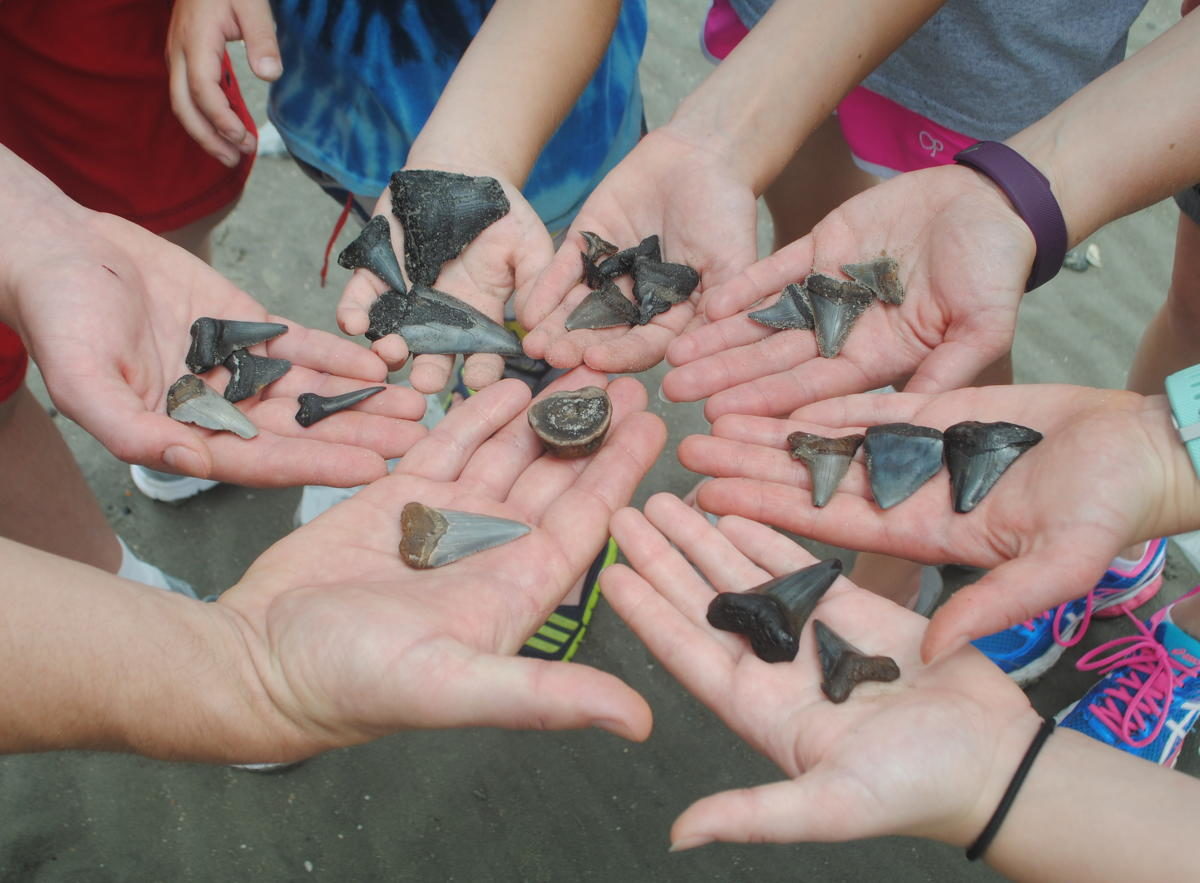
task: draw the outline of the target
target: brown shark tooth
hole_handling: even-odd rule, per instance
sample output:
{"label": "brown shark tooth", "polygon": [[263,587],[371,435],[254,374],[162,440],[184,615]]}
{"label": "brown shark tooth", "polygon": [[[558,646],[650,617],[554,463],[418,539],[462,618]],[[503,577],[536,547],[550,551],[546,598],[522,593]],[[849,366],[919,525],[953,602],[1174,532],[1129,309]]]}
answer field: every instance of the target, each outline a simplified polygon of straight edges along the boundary
{"label": "brown shark tooth", "polygon": [[291,369],[291,361],[255,355],[243,350],[237,350],[224,362],[225,366],[230,372],[230,378],[224,392],[224,397],[231,402],[241,401],[259,392],[266,386],[284,376]]}
{"label": "brown shark tooth", "polygon": [[400,557],[411,567],[425,569],[446,565],[472,554],[510,542],[530,532],[530,526],[517,521],[478,514],[434,508],[418,502],[409,502],[401,512],[401,537],[399,548]]}
{"label": "brown shark tooth", "polygon": [[839,354],[853,325],[874,299],[870,290],[855,282],[840,280],[814,272],[805,279],[805,292],[814,320],[814,326],[819,352],[822,357],[833,358]]}
{"label": "brown shark tooth", "polygon": [[799,329],[813,329],[814,321],[810,305],[804,292],[803,283],[791,283],[785,287],[776,303],[766,308],[749,313],[748,318],[765,326],[782,330]]}
{"label": "brown shark tooth", "polygon": [[393,174],[390,183],[393,211],[402,223],[405,233],[405,265],[410,283],[432,285],[436,280],[444,263],[457,257],[482,231],[509,212],[510,204],[498,181],[490,177],[476,177],[434,170],[402,170]]}
{"label": "brown shark tooth", "polygon": [[899,264],[894,258],[882,256],[870,261],[844,265],[840,268],[856,282],[866,287],[882,302],[898,306],[904,302],[905,292],[899,277]]}
{"label": "brown shark tooth", "polygon": [[301,426],[308,427],[333,414],[351,407],[385,389],[385,386],[375,386],[328,397],[323,397],[313,393],[304,393],[298,396],[299,408],[295,418]]}
{"label": "brown shark tooth", "polygon": [[867,656],[819,620],[813,620],[814,631],[819,659],[822,671],[822,690],[833,703],[843,703],[857,684],[866,681],[890,682],[900,677],[900,671],[893,658],[885,656]]}
{"label": "brown shark tooth", "polygon": [[657,262],[662,260],[660,241],[658,235],[651,235],[642,240],[638,245],[618,252],[600,263],[598,268],[600,273],[606,278],[611,279],[617,276],[632,273],[636,260],[643,258]]}
{"label": "brown shark tooth", "polygon": [[505,356],[519,356],[523,354],[519,339],[509,330],[470,305],[448,294],[421,284],[414,284],[406,296],[389,291],[379,297],[369,310],[370,325],[365,336],[370,340],[377,340],[393,332],[403,337],[411,354],[458,354],[495,353]]}
{"label": "brown shark tooth", "polygon": [[192,342],[185,360],[189,370],[195,374],[203,373],[225,361],[234,351],[267,341],[287,331],[287,326],[279,323],[238,321],[201,317],[194,321],[190,329]]}
{"label": "brown shark tooth", "polygon": [[688,299],[699,283],[700,277],[697,271],[686,265],[640,258],[635,261],[632,272],[634,281],[633,294],[639,305],[639,324],[647,324],[654,316],[664,312],[674,305]]}
{"label": "brown shark tooth", "polygon": [[600,448],[611,423],[612,405],[607,392],[599,387],[590,386],[575,390],[557,392],[535,401],[528,410],[528,421],[551,455],[564,459],[571,459],[588,456]]}
{"label": "brown shark tooth", "polygon": [[940,470],[943,456],[943,434],[935,429],[903,423],[895,423],[868,427],[864,443],[865,460],[873,496],[880,507],[887,509],[903,501],[913,494]]}
{"label": "brown shark tooth", "polygon": [[973,421],[965,421],[947,428],[944,433],[944,455],[950,475],[952,495],[955,511],[961,513],[969,512],[979,503],[1014,461],[1043,438],[1042,434],[1030,428],[1007,422],[984,423]]}
{"label": "brown shark tooth", "polygon": [[864,435],[857,434],[836,438],[829,438],[805,432],[793,432],[786,438],[791,456],[803,462],[808,469],[811,480],[813,505],[819,508],[825,506],[844,477],[856,451],[863,441]]}
{"label": "brown shark tooth", "polygon": [[595,233],[588,231],[581,231],[581,236],[584,240],[586,247],[586,256],[589,261],[594,262],[617,253],[618,248]]}
{"label": "brown shark tooth", "polygon": [[613,282],[607,281],[599,288],[589,293],[568,316],[564,324],[565,330],[595,329],[638,324],[639,310],[637,306],[630,302]]}
{"label": "brown shark tooth", "polygon": [[366,269],[382,280],[392,289],[401,294],[406,293],[406,286],[402,276],[400,266],[392,244],[388,219],[383,215],[375,215],[364,227],[357,238],[348,245],[338,256],[338,265],[350,270]]}
{"label": "brown shark tooth", "polygon": [[191,423],[211,430],[232,432],[246,439],[254,438],[258,433],[257,429],[247,416],[195,375],[187,374],[179,378],[168,391],[166,406],[168,416],[181,422]]}

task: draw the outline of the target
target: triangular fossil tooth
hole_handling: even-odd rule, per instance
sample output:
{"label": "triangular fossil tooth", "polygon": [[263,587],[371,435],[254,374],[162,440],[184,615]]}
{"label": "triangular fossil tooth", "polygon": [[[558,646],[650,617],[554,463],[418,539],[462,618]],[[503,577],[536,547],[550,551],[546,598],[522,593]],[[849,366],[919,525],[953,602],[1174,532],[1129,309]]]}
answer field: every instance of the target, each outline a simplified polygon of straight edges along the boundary
{"label": "triangular fossil tooth", "polygon": [[952,495],[955,511],[961,513],[969,512],[980,502],[1007,468],[1022,454],[1041,440],[1042,434],[1027,427],[1006,422],[983,423],[974,421],[965,421],[947,428],[944,433],[944,455],[950,475]]}
{"label": "triangular fossil tooth", "polygon": [[851,329],[859,317],[875,299],[869,289],[854,282],[838,280],[821,274],[811,274],[805,281],[805,295],[814,318],[814,327],[820,356],[833,359],[840,352]]}
{"label": "triangular fossil tooth", "polygon": [[232,432],[246,439],[254,438],[258,433],[257,429],[245,414],[195,375],[187,374],[179,378],[169,389],[167,397],[167,414],[176,420],[214,430]]}
{"label": "triangular fossil tooth", "polygon": [[405,293],[401,293],[394,290],[388,290],[379,295],[369,309],[369,326],[364,336],[373,342],[393,333],[398,334],[412,303],[412,298]]}
{"label": "triangular fossil tooth", "polygon": [[556,392],[534,402],[528,409],[528,421],[551,455],[565,460],[588,456],[600,448],[611,423],[612,405],[607,392],[599,387],[590,386],[575,390]]}
{"label": "triangular fossil tooth", "polygon": [[618,252],[600,263],[598,268],[600,273],[606,278],[610,279],[633,272],[636,261],[640,258],[658,262],[662,259],[659,236],[651,235],[642,240],[638,245]]}
{"label": "triangular fossil tooth", "polygon": [[410,502],[404,508],[401,515],[402,536],[399,548],[400,556],[409,566],[420,569],[434,568],[449,564],[466,556],[510,542],[530,532],[530,526],[517,521],[478,514],[433,508],[417,502]]}
{"label": "triangular fossil tooth", "polygon": [[786,438],[791,457],[803,461],[810,473],[813,505],[819,508],[825,506],[846,474],[855,453],[865,437],[857,434],[836,438],[829,438],[805,432],[793,432]]}
{"label": "triangular fossil tooth", "polygon": [[818,655],[822,671],[822,690],[833,703],[843,703],[857,684],[866,681],[890,682],[900,677],[900,671],[893,658],[885,656],[867,656],[819,620],[813,620]]}
{"label": "triangular fossil tooth", "polygon": [[194,321],[190,329],[192,342],[185,360],[189,370],[196,374],[203,373],[226,360],[234,351],[267,341],[287,331],[287,326],[279,323],[235,321],[202,317]]}
{"label": "triangular fossil tooth", "polygon": [[400,219],[405,231],[405,268],[412,284],[433,285],[444,263],[457,257],[482,231],[509,212],[510,204],[498,181],[490,177],[473,177],[455,173],[431,170],[402,170],[393,174],[390,184],[394,214]]}
{"label": "triangular fossil tooth", "polygon": [[626,298],[614,282],[609,281],[587,295],[568,316],[564,324],[565,330],[595,329],[638,324],[639,308]]}
{"label": "triangular fossil tooth", "polygon": [[634,281],[633,290],[634,296],[639,305],[639,324],[647,324],[654,316],[666,311],[672,306],[687,299],[699,284],[700,277],[698,272],[689,266],[670,262],[653,261],[645,258],[640,258],[635,261],[632,272]]}
{"label": "triangular fossil tooth", "polygon": [[351,407],[368,398],[384,390],[385,386],[375,386],[328,397],[323,397],[313,393],[304,393],[298,396],[299,408],[295,418],[301,426],[308,427],[333,414]]}
{"label": "triangular fossil tooth", "polygon": [[580,231],[586,246],[586,257],[588,261],[593,262],[617,253],[618,248],[595,233],[588,231]]}
{"label": "triangular fossil tooth", "polygon": [[291,361],[255,355],[243,350],[237,350],[223,363],[230,373],[230,378],[224,392],[224,397],[231,402],[241,401],[259,392],[266,386],[284,376],[291,369]]}
{"label": "triangular fossil tooth", "polygon": [[844,570],[841,559],[832,558],[816,562],[809,566],[769,581],[750,590],[756,593],[772,595],[778,599],[787,610],[797,635],[820,600]]}
{"label": "triangular fossil tooth", "polygon": [[871,261],[844,265],[840,268],[856,282],[866,287],[882,302],[895,305],[904,303],[905,291],[899,277],[899,264],[894,258],[882,256]]}
{"label": "triangular fossil tooth", "polygon": [[803,285],[798,283],[791,283],[785,287],[776,303],[766,308],[749,313],[748,318],[765,326],[782,330],[799,329],[812,329],[814,324],[811,308],[804,294]]}
{"label": "triangular fossil tooth", "polygon": [[385,215],[375,215],[364,227],[357,238],[348,245],[338,256],[338,265],[350,270],[365,269],[372,273],[400,294],[405,294],[406,290],[399,263],[392,244],[389,223]]}
{"label": "triangular fossil tooth", "polygon": [[873,497],[881,508],[888,509],[908,498],[940,470],[943,456],[943,434],[935,429],[903,423],[894,423],[869,427],[866,432],[864,444],[865,459]]}
{"label": "triangular fossil tooth", "polygon": [[448,294],[421,284],[414,284],[406,296],[387,291],[377,299],[369,310],[370,326],[365,336],[372,341],[392,332],[403,337],[411,354],[459,354],[494,353],[506,356],[519,356],[523,354],[519,339],[508,329],[465,302]]}
{"label": "triangular fossil tooth", "polygon": [[607,280],[605,276],[601,274],[597,265],[590,259],[586,253],[580,251],[582,268],[581,281],[593,290],[601,288]]}

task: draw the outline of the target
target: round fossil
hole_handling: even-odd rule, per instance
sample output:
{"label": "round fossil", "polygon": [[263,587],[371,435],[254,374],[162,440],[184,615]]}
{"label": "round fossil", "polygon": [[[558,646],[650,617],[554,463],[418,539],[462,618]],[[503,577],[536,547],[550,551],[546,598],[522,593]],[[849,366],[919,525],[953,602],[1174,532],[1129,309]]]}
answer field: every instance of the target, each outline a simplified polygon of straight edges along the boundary
{"label": "round fossil", "polygon": [[598,387],[590,386],[577,390],[554,393],[536,402],[529,408],[528,417],[530,425],[552,455],[566,459],[588,456],[600,447],[611,423],[612,405],[606,391]]}

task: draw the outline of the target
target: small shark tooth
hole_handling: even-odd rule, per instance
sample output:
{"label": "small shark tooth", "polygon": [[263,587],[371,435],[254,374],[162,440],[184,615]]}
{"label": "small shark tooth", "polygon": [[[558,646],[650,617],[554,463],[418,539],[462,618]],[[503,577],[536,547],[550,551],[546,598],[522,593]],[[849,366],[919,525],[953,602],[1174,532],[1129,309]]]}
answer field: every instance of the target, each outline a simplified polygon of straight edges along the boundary
{"label": "small shark tooth", "polygon": [[298,396],[299,408],[295,418],[301,426],[308,427],[333,414],[351,407],[385,389],[385,386],[375,386],[328,397],[323,397],[313,393],[304,393]]}
{"label": "small shark tooth", "polygon": [[836,438],[829,438],[805,432],[793,432],[786,438],[791,456],[803,462],[808,469],[811,480],[813,505],[819,508],[825,506],[847,472],[853,457],[865,436],[857,434]]}
{"label": "small shark tooth", "polygon": [[786,662],[794,659],[797,652],[800,631],[820,600],[844,569],[839,559],[828,559],[760,585],[745,592],[720,592],[714,598],[707,609],[707,621],[716,628],[746,635],[756,656],[768,662]]}
{"label": "small shark tooth", "polygon": [[259,433],[248,417],[194,374],[185,374],[170,387],[167,397],[167,415],[180,422],[191,423],[211,430],[232,432],[245,439],[252,439]]}
{"label": "small shark tooth", "polygon": [[844,639],[820,620],[814,620],[814,631],[819,659],[822,671],[822,690],[833,703],[845,702],[856,685],[864,681],[890,682],[900,677],[900,671],[893,658],[885,656],[868,656]]}
{"label": "small shark tooth", "polygon": [[871,261],[843,265],[841,269],[856,282],[866,287],[882,302],[895,305],[904,303],[905,290],[899,279],[899,264],[894,258],[882,256]]}
{"label": "small shark tooth", "polygon": [[595,329],[637,324],[640,317],[639,308],[626,298],[614,282],[607,281],[599,288],[589,293],[568,316],[564,324],[565,330]]}
{"label": "small shark tooth", "polygon": [[600,263],[598,267],[600,273],[606,278],[611,279],[617,276],[632,273],[636,260],[643,258],[657,262],[662,260],[659,236],[651,235],[642,240],[638,245],[618,252]]}
{"label": "small shark tooth", "polygon": [[414,284],[406,296],[390,291],[379,297],[369,310],[370,326],[365,336],[370,340],[377,340],[393,332],[403,337],[411,354],[458,354],[495,353],[505,356],[519,356],[523,354],[519,339],[510,331],[470,305],[448,294],[421,284]]}
{"label": "small shark tooth", "polygon": [[855,282],[839,280],[819,273],[809,274],[805,281],[805,292],[814,320],[814,326],[819,352],[822,357],[833,358],[839,354],[852,327],[859,317],[873,301],[874,297],[869,289]]}
{"label": "small shark tooth", "polygon": [[203,373],[225,361],[234,351],[267,341],[287,331],[287,326],[279,323],[235,321],[202,317],[194,321],[190,329],[192,342],[185,360],[190,371],[196,374]]}
{"label": "small shark tooth", "polygon": [[908,498],[940,470],[943,456],[943,434],[935,429],[903,423],[894,423],[869,427],[865,434],[864,450],[867,469],[873,496],[881,508],[888,509]]}
{"label": "small shark tooth", "polygon": [[782,330],[799,329],[813,329],[814,319],[802,283],[791,283],[785,287],[776,303],[768,307],[749,313],[748,318],[765,326]]}
{"label": "small shark tooth", "polygon": [[284,376],[291,369],[291,361],[255,355],[243,350],[237,350],[224,362],[225,366],[230,372],[230,378],[224,392],[224,397],[231,402],[241,401],[259,392],[266,386]]}
{"label": "small shark tooth", "polygon": [[402,537],[399,548],[400,557],[412,568],[425,569],[443,566],[466,556],[510,542],[530,532],[530,526],[517,521],[478,514],[433,508],[418,502],[409,502],[402,511],[401,518]]}
{"label": "small shark tooth", "polygon": [[581,236],[584,240],[586,247],[585,255],[589,261],[593,262],[617,253],[618,248],[595,233],[588,231],[581,231]]}
{"label": "small shark tooth", "polygon": [[1006,422],[984,423],[973,421],[965,421],[947,428],[944,433],[944,455],[950,475],[952,495],[955,511],[961,513],[969,512],[979,503],[1014,461],[1043,438],[1041,433],[1023,426]]}
{"label": "small shark tooth", "polygon": [[348,245],[338,256],[338,265],[350,270],[366,269],[383,281],[392,289],[401,294],[406,293],[406,287],[392,243],[389,221],[384,215],[375,215],[364,227],[357,238]]}
{"label": "small shark tooth", "polygon": [[635,261],[632,272],[634,281],[633,293],[640,307],[638,324],[647,324],[654,316],[664,312],[674,305],[688,299],[699,283],[700,277],[697,271],[686,265],[640,258]]}
{"label": "small shark tooth", "polygon": [[564,459],[571,459],[588,456],[600,448],[611,423],[612,404],[606,391],[598,387],[590,386],[576,390],[556,392],[534,402],[528,409],[528,421],[551,455]]}
{"label": "small shark tooth", "polygon": [[607,280],[600,272],[597,266],[591,258],[584,252],[580,252],[582,268],[581,281],[593,290],[601,288]]}

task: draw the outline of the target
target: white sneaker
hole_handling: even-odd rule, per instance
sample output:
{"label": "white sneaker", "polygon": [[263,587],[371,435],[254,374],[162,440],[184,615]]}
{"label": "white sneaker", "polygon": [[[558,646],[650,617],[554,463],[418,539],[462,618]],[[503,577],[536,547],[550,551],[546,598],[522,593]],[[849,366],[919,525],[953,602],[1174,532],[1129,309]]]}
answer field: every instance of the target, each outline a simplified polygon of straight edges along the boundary
{"label": "white sneaker", "polygon": [[202,492],[217,486],[221,482],[157,471],[138,465],[130,465],[131,480],[143,494],[152,499],[164,502],[179,502],[190,498]]}

